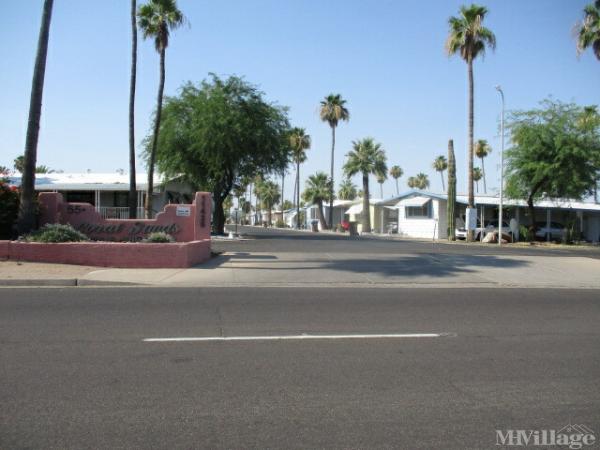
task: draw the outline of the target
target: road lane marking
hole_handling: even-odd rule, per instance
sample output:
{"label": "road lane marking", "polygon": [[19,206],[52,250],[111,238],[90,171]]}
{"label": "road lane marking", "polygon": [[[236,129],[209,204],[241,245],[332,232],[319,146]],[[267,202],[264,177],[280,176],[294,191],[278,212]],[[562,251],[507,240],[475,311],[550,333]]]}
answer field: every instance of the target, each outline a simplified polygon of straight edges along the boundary
{"label": "road lane marking", "polygon": [[145,338],[142,342],[203,342],[226,341],[260,341],[283,340],[319,340],[354,339],[389,339],[412,338],[432,338],[456,336],[450,333],[413,333],[411,334],[347,334],[325,335],[312,334],[290,335],[256,336],[218,336],[196,337],[182,337],[160,338]]}

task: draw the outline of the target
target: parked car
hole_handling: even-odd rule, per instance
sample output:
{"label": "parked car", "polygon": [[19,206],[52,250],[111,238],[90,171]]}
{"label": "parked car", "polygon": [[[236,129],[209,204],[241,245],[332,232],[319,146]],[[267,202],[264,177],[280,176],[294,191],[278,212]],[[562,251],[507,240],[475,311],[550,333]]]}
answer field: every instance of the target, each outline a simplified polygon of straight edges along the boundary
{"label": "parked car", "polygon": [[[499,223],[498,219],[497,219],[489,221],[486,225],[484,235],[491,232],[497,232],[498,230],[498,223]],[[510,235],[512,239],[513,235],[509,223],[503,220],[502,225],[502,231],[503,235],[506,234]]]}
{"label": "parked car", "polygon": [[[466,240],[467,235],[467,231],[465,226],[461,226],[456,229],[455,234],[455,235],[457,239]],[[485,229],[481,226],[481,222],[478,218],[477,222],[477,226],[475,230],[475,240],[480,240],[481,236],[481,232]]]}
{"label": "parked car", "polygon": [[550,240],[560,240],[563,238],[565,226],[557,222],[551,222],[549,229],[546,222],[536,222],[536,238],[547,240],[549,234]]}

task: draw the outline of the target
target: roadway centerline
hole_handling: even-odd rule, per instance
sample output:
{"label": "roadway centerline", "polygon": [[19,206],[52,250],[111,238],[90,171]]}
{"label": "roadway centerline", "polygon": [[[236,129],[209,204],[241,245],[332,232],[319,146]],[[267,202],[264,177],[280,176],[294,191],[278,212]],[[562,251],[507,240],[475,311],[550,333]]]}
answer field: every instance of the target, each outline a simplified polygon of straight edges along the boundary
{"label": "roadway centerline", "polygon": [[217,336],[195,337],[148,338],[141,340],[144,342],[203,342],[226,341],[259,341],[282,340],[323,340],[356,339],[391,339],[414,338],[426,338],[455,337],[456,335],[452,333],[405,333],[403,334],[343,334],[323,335],[311,334],[289,335],[250,336]]}

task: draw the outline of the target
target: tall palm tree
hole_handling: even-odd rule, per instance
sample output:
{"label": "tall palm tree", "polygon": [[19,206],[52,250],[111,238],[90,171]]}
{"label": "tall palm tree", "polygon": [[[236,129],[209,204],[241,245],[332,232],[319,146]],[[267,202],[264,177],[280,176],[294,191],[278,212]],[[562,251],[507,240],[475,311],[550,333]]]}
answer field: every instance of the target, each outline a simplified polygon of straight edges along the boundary
{"label": "tall palm tree", "polygon": [[473,173],[473,180],[474,180],[476,184],[477,194],[478,192],[478,183],[482,178],[482,171],[479,167],[475,167]]}
{"label": "tall palm tree", "polygon": [[417,188],[423,190],[428,189],[430,185],[430,183],[427,175],[423,173],[417,173],[416,178]]}
{"label": "tall palm tree", "polygon": [[417,177],[412,176],[407,179],[407,183],[408,187],[412,189],[416,189],[418,186],[418,182],[416,178]]}
{"label": "tall palm tree", "polygon": [[399,190],[398,179],[403,176],[403,171],[401,167],[397,165],[393,165],[390,169],[389,173],[392,178],[394,178],[396,186],[396,190],[398,197],[399,195]]}
{"label": "tall palm tree", "polygon": [[277,184],[270,180],[267,180],[262,183],[260,187],[260,197],[263,205],[268,211],[268,225],[271,226],[272,224],[272,213],[273,205],[279,201],[280,197],[279,188]]}
{"label": "tall palm tree", "polygon": [[371,232],[369,197],[369,174],[384,175],[387,171],[386,156],[381,144],[377,143],[371,138],[366,138],[360,141],[353,141],[353,149],[346,155],[347,159],[343,169],[346,176],[351,177],[358,173],[362,174],[363,188],[363,195],[362,228],[363,232]]}
{"label": "tall palm tree", "polygon": [[296,195],[295,202],[296,200],[296,228],[299,228],[300,224],[300,164],[306,160],[306,151],[311,147],[311,140],[310,135],[307,135],[304,128],[292,128],[290,136],[290,146],[292,150],[292,157],[296,165],[296,187],[295,191]]}
{"label": "tall palm tree", "polygon": [[443,172],[448,169],[448,163],[446,157],[442,155],[439,155],[434,161],[432,165],[432,166],[436,171],[440,173],[442,182],[443,191],[445,192],[446,188],[445,187]]}
{"label": "tall palm tree", "polygon": [[168,47],[170,31],[177,28],[182,25],[185,21],[183,14],[177,8],[176,0],[149,0],[147,4],[140,6],[138,13],[138,22],[144,38],[153,38],[155,43],[155,48],[160,56],[160,76],[154,127],[148,164],[148,183],[145,204],[145,208],[146,218],[151,218],[152,212],[153,179],[157,145],[159,133],[162,109],[163,95],[165,80],[165,60],[166,48]]}
{"label": "tall palm tree", "polygon": [[331,128],[332,132],[331,168],[330,177],[331,175],[331,183],[330,183],[332,191],[330,196],[329,211],[329,226],[332,227],[333,215],[333,202],[334,172],[334,160],[335,138],[335,130],[340,120],[349,121],[349,112],[345,105],[346,101],[342,98],[340,94],[330,94],[325,99],[320,102],[320,117],[322,121],[328,122]]}
{"label": "tall palm tree", "polygon": [[323,202],[329,200],[331,194],[330,180],[325,172],[317,172],[316,174],[309,176],[306,182],[305,190],[302,196],[305,202],[317,205],[317,215],[322,229],[326,228],[326,224],[323,212]]}
{"label": "tall palm tree", "polygon": [[24,155],[24,169],[22,173],[20,204],[17,225],[19,234],[28,233],[35,225],[35,211],[34,198],[35,172],[37,156],[37,148],[39,133],[43,92],[49,35],[53,4],[53,0],[44,0],[42,19],[39,35],[32,84],[28,122]]}
{"label": "tall palm tree", "polygon": [[338,191],[338,198],[341,200],[354,200],[357,196],[357,189],[353,182],[349,178],[345,178],[340,185]]}
{"label": "tall palm tree", "polygon": [[[496,38],[492,31],[483,26],[483,21],[488,11],[484,6],[473,4],[468,7],[464,5],[460,7],[460,13],[458,17],[450,17],[448,21],[450,29],[446,44],[446,50],[449,56],[458,53],[467,64],[469,85],[468,104],[468,208],[474,208],[473,180],[473,155],[474,113],[474,94],[473,61],[480,55],[484,55],[487,46],[495,50]],[[472,240],[474,234],[470,232],[467,240]]]}
{"label": "tall palm tree", "polygon": [[484,193],[487,193],[486,179],[484,163],[484,158],[488,156],[492,151],[491,147],[485,139],[481,139],[476,142],[475,148],[475,154],[481,161],[481,167],[483,179]]}
{"label": "tall palm tree", "polygon": [[129,218],[134,220],[137,216],[137,200],[136,177],[135,150],[135,131],[134,127],[135,121],[135,99],[136,83],[137,61],[137,34],[136,11],[137,7],[136,0],[131,0],[131,7],[130,12],[132,35],[132,48],[131,61],[130,84],[129,109],[129,161],[130,183],[128,199],[129,213]]}
{"label": "tall palm tree", "polygon": [[376,175],[376,179],[378,183],[380,186],[380,198],[383,199],[383,184],[386,180],[387,179],[387,175],[384,173],[382,174],[378,174]]}
{"label": "tall palm tree", "polygon": [[596,0],[591,4],[587,5],[584,9],[584,17],[582,21],[576,25],[575,31],[577,34],[577,53],[580,54],[591,46],[597,59],[600,60],[600,0]]}

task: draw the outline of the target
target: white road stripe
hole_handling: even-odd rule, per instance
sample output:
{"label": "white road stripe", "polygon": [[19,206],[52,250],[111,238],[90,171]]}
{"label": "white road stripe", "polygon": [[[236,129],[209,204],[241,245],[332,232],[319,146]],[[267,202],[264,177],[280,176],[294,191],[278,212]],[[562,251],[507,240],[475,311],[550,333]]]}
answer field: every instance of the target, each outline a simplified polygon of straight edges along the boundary
{"label": "white road stripe", "polygon": [[187,337],[165,338],[148,338],[142,340],[145,342],[201,342],[224,341],[258,341],[281,340],[322,340],[345,339],[385,339],[408,338],[434,338],[446,336],[450,336],[450,334],[430,333],[417,333],[413,334],[351,334],[329,335],[312,335],[308,334],[294,335],[253,336],[231,336]]}

